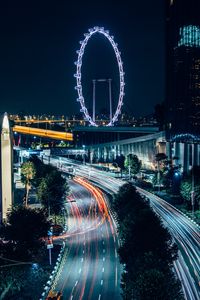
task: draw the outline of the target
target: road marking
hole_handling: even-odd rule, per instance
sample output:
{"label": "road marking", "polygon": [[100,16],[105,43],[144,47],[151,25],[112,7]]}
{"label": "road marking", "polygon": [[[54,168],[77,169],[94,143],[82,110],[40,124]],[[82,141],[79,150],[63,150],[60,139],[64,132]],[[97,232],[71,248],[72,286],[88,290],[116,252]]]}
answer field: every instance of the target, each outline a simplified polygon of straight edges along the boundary
{"label": "road marking", "polygon": [[101,298],[101,294],[99,294],[98,300],[102,299]]}
{"label": "road marking", "polygon": [[102,272],[104,272],[104,266],[102,269]]}
{"label": "road marking", "polygon": [[82,261],[84,260],[82,256],[81,262],[84,262]]}
{"label": "road marking", "polygon": [[103,239],[104,235],[102,232],[102,237]]}
{"label": "road marking", "polygon": [[103,280],[101,280],[101,285],[103,285]]}
{"label": "road marking", "polygon": [[114,242],[116,242],[115,236],[113,236]]}
{"label": "road marking", "polygon": [[103,257],[103,261],[105,261],[105,257]]}
{"label": "road marking", "polygon": [[81,267],[79,270],[79,274],[80,274],[82,270],[81,271]]}
{"label": "road marking", "polygon": [[83,251],[83,255],[85,253],[84,249]]}
{"label": "road marking", "polygon": [[103,253],[105,253],[105,249],[103,249]]}
{"label": "road marking", "polygon": [[71,295],[71,300],[73,299],[73,295]]}
{"label": "road marking", "polygon": [[116,265],[115,276],[115,285],[117,288],[117,267]]}
{"label": "road marking", "polygon": [[78,283],[78,281],[76,281],[75,286],[76,287]]}
{"label": "road marking", "polygon": [[103,246],[105,244],[104,240],[103,242],[102,240]]}

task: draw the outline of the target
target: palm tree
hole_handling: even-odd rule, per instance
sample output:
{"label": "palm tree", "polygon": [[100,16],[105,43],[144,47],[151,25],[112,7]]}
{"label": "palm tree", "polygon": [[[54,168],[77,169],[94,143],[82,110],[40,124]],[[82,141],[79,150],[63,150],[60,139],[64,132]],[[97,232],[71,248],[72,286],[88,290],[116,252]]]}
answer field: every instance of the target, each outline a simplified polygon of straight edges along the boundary
{"label": "palm tree", "polygon": [[31,180],[35,177],[36,173],[36,170],[34,165],[33,162],[29,161],[22,163],[21,172],[22,176],[21,179],[22,181],[25,185],[26,194],[25,195],[25,207],[27,207],[28,201],[29,192],[31,188]]}

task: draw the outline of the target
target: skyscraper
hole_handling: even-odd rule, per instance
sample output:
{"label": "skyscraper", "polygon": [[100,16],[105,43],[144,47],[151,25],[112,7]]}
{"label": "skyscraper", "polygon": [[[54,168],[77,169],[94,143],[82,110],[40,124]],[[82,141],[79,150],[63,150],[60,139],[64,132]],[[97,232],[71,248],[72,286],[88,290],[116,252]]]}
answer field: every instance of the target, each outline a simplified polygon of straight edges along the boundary
{"label": "skyscraper", "polygon": [[200,137],[200,0],[166,0],[166,55],[167,59],[166,64],[166,77],[167,81],[166,88],[166,127],[168,140],[178,135],[187,136],[196,136]]}

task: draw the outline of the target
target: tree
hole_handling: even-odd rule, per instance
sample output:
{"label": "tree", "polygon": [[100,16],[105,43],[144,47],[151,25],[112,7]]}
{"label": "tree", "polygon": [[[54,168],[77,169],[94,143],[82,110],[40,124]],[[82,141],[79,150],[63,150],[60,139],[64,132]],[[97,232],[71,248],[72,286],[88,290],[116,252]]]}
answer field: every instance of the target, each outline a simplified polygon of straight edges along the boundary
{"label": "tree", "polygon": [[21,179],[22,181],[25,185],[26,194],[25,195],[25,205],[27,208],[29,192],[31,188],[31,183],[35,176],[36,172],[35,167],[33,163],[34,162],[29,161],[22,163],[21,172]]}
{"label": "tree", "polygon": [[38,187],[40,183],[42,178],[43,178],[51,172],[57,169],[55,167],[51,165],[47,165],[42,162],[36,155],[32,155],[34,156],[31,156],[30,161],[34,164],[35,170],[35,175],[33,179],[32,180],[32,185],[36,187],[36,188]]}
{"label": "tree", "polygon": [[[191,194],[193,189],[192,184],[192,178],[185,178],[181,183],[180,189],[180,193],[182,197],[185,201],[186,202],[188,207],[191,208],[192,203],[191,202]],[[196,182],[195,181],[194,190],[194,202],[195,206],[196,206],[200,205],[200,184],[196,184]]]}
{"label": "tree", "polygon": [[116,159],[115,159],[113,164],[117,164],[117,167],[121,168],[120,169],[121,175],[122,177],[122,173],[125,168],[125,164],[124,166],[125,161],[125,157],[122,153],[120,156],[116,156]]}
{"label": "tree", "polygon": [[165,276],[167,275],[162,272],[153,268],[149,270],[146,270],[138,275],[134,285],[133,291],[134,293],[135,299],[146,300],[150,300],[154,299],[159,300],[165,300],[172,299],[177,300],[184,299],[180,288],[180,284],[177,280],[172,272],[170,272],[170,276]]}
{"label": "tree", "polygon": [[56,221],[56,215],[60,214],[64,204],[64,196],[68,195],[69,189],[69,188],[66,182],[66,179],[62,177],[62,173],[61,172],[57,170],[53,170],[52,172],[42,179],[39,185],[37,190],[37,194],[38,198],[46,209],[48,209],[49,215],[52,213],[55,215],[55,223]]}
{"label": "tree", "polygon": [[50,275],[48,271],[39,264],[24,264],[19,265],[6,267],[0,267],[0,299],[15,299],[19,300],[28,299],[34,300],[39,299],[44,286]]}
{"label": "tree", "polygon": [[7,243],[2,244],[1,247],[0,252],[8,257],[9,254],[12,257],[18,257],[24,259],[35,259],[44,245],[44,238],[47,234],[50,225],[46,218],[44,210],[38,209],[33,209],[21,206],[17,207],[14,207],[10,213],[8,213],[8,222],[1,227],[0,231],[0,235]]}
{"label": "tree", "polygon": [[128,154],[126,158],[124,163],[125,167],[129,173],[130,170],[130,174],[134,174],[133,175],[137,174],[140,170],[141,166],[141,162],[138,158],[137,155],[132,154]]}
{"label": "tree", "polygon": [[122,186],[113,201],[113,209],[116,211],[118,220],[118,230],[121,242],[118,252],[119,252],[120,261],[124,266],[124,272],[122,275],[122,292],[123,299],[147,300],[154,299],[183,299],[179,282],[175,277],[172,271],[173,261],[177,259],[178,248],[173,242],[170,233],[163,225],[160,219],[151,208],[147,199],[139,194],[134,186],[129,183]]}

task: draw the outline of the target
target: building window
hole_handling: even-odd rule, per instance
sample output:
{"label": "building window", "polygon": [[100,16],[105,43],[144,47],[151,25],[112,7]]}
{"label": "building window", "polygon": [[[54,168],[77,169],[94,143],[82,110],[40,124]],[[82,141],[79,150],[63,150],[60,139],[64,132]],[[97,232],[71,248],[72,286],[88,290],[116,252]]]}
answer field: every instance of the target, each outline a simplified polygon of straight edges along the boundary
{"label": "building window", "polygon": [[187,25],[189,26],[184,26],[180,28],[179,35],[180,33],[180,39],[178,43],[178,47],[182,46],[191,47],[200,47],[200,28],[199,26],[191,25]]}

